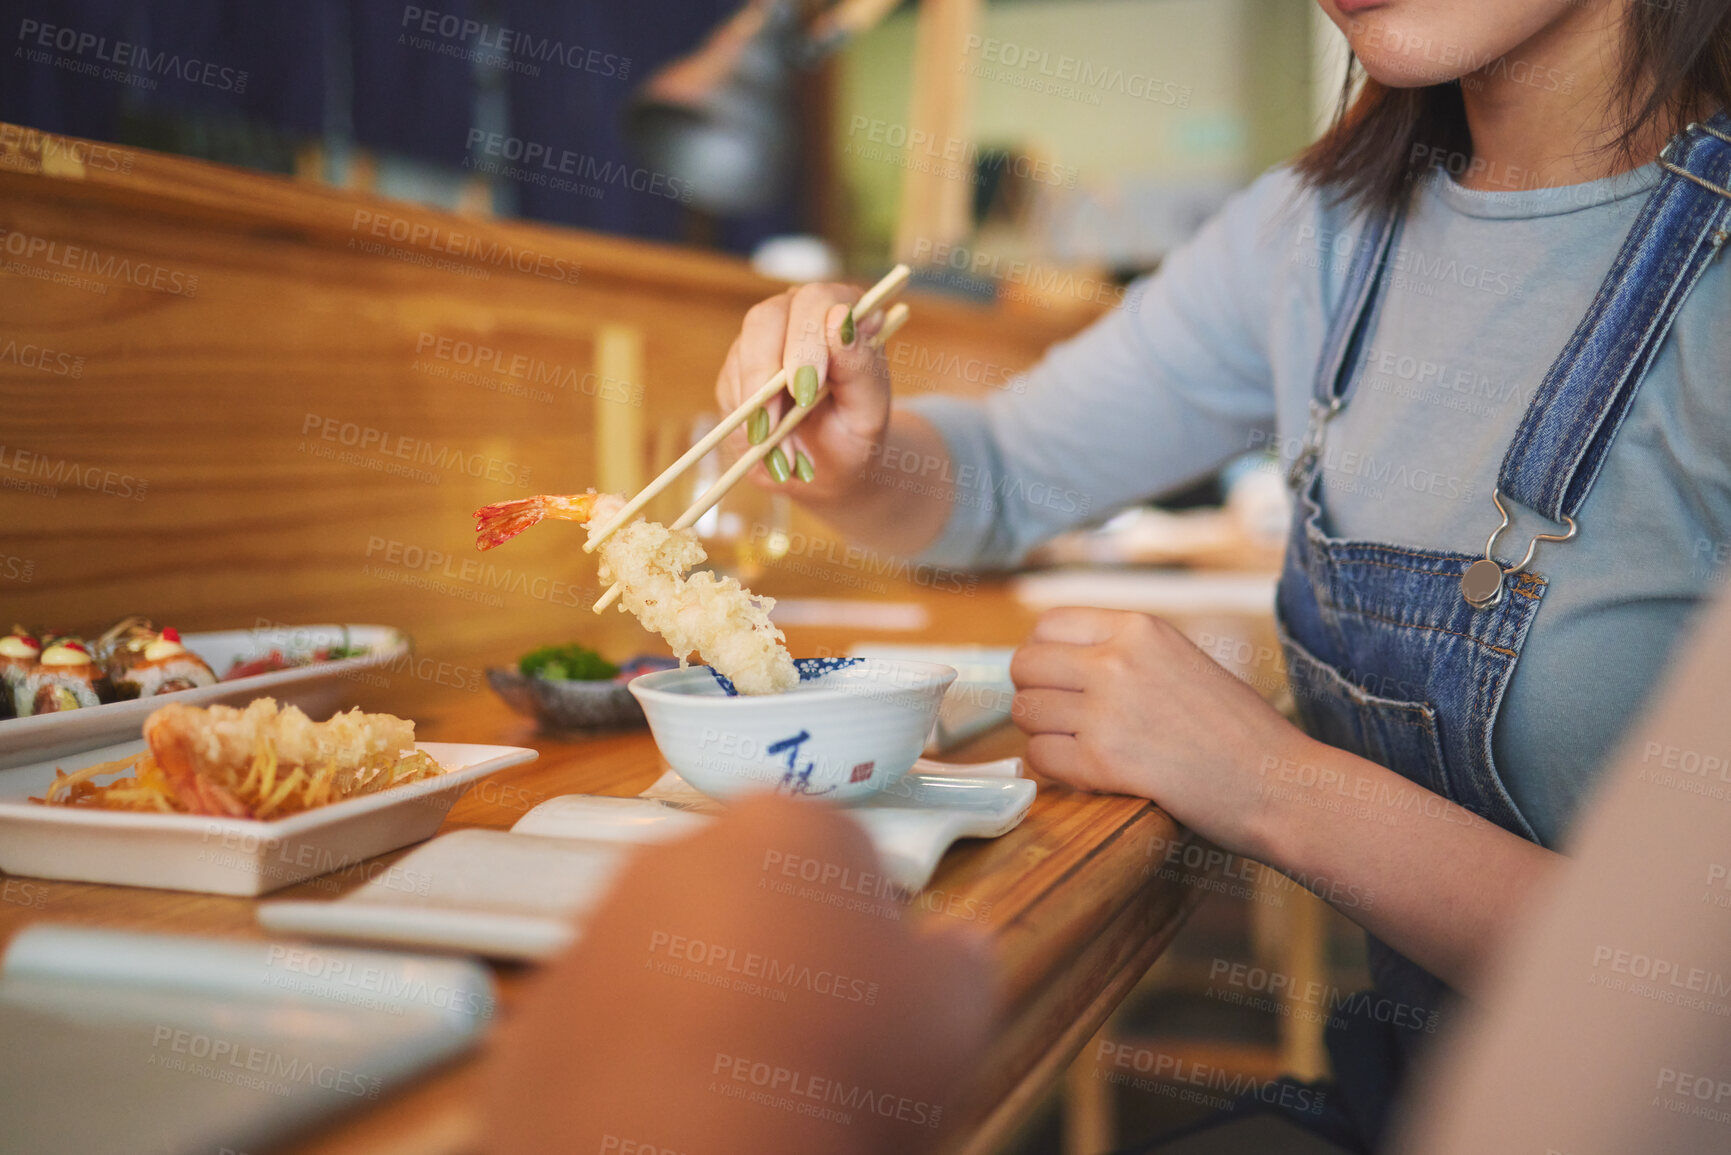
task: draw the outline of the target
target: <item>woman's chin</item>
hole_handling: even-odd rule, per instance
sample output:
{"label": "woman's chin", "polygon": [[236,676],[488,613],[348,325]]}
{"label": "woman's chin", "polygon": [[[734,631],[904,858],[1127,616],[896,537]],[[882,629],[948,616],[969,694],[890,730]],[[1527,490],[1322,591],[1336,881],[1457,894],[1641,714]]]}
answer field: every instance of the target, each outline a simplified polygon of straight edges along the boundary
{"label": "woman's chin", "polygon": [[1554,10],[1564,0],[1455,0],[1451,20],[1442,20],[1433,8],[1390,3],[1341,14],[1334,19],[1366,73],[1385,87],[1405,89],[1432,86],[1456,81],[1507,56],[1523,54],[1522,46],[1559,18]]}
{"label": "woman's chin", "polygon": [[1388,35],[1383,37],[1358,37],[1351,42],[1356,57],[1367,76],[1387,88],[1404,89],[1426,87],[1455,81],[1471,70],[1463,52],[1441,52],[1434,42]]}
{"label": "woman's chin", "polygon": [[1414,89],[1439,85],[1459,80],[1461,73],[1457,70],[1437,67],[1433,64],[1404,60],[1378,61],[1361,57],[1359,61],[1368,77],[1384,87],[1392,89]]}

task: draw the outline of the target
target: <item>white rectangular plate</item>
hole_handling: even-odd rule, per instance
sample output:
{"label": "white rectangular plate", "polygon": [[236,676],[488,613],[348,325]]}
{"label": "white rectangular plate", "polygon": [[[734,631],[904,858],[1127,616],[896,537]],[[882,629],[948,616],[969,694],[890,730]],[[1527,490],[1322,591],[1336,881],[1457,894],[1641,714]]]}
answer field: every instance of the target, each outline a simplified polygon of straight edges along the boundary
{"label": "white rectangular plate", "polygon": [[168,700],[193,705],[242,704],[267,695],[319,718],[351,696],[345,682],[365,670],[394,663],[409,653],[409,639],[397,630],[380,625],[325,625],[184,634],[183,645],[203,659],[220,679],[237,658],[249,660],[281,648],[287,654],[306,653],[344,641],[344,629],[351,644],[367,647],[365,656],[302,666],[157,696],[23,718],[0,720],[0,769],[87,750],[141,735],[144,718]]}
{"label": "white rectangular plate", "polygon": [[456,799],[477,781],[504,768],[534,760],[539,752],[523,747],[421,742],[417,746],[447,770],[442,776],[321,807],[278,820],[260,821],[173,814],[152,814],[33,804],[27,797],[42,797],[58,766],[68,772],[142,750],[141,740],[0,771],[0,872],[43,878],[129,885],[253,897],[432,837]]}

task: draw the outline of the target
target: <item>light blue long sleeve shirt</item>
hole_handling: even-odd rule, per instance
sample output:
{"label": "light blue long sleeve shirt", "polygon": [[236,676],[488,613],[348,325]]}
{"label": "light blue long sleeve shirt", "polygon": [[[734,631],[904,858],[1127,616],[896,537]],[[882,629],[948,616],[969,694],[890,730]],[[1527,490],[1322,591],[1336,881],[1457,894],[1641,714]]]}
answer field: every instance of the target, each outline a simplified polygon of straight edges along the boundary
{"label": "light blue long sleeve shirt", "polygon": [[[1357,229],[1349,211],[1302,187],[1289,169],[1275,169],[1237,196],[1156,274],[1134,285],[1123,306],[1049,352],[1020,388],[977,403],[933,396],[909,403],[943,435],[962,494],[925,561],[978,568],[1011,565],[1046,537],[1205,476],[1248,449],[1272,448],[1286,465],[1299,449],[1327,320],[1336,310]],[[1479,554],[1499,520],[1490,498],[1504,453],[1534,391],[1589,305],[1660,170],[1652,165],[1616,177],[1571,187],[1503,192],[1467,191],[1440,174],[1417,189],[1349,406],[1328,426],[1322,489],[1333,536]],[[1731,274],[1719,258],[1699,280],[1647,377],[1583,509],[1575,542],[1541,545],[1532,567],[1550,582],[1494,728],[1493,757],[1512,796],[1547,845],[1556,845],[1615,743],[1642,704],[1699,604],[1723,587],[1731,554]],[[1519,508],[1498,552],[1518,557],[1530,535],[1555,528]],[[1701,782],[1711,804],[1731,806],[1731,782]]]}

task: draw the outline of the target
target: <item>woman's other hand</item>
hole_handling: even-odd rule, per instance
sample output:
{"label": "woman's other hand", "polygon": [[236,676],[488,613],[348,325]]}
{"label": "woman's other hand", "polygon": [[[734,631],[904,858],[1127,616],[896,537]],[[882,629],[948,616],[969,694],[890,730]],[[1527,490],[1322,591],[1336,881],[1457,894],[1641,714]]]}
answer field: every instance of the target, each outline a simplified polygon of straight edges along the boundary
{"label": "woman's other hand", "polygon": [[1227,849],[1257,857],[1262,850],[1268,769],[1299,758],[1311,740],[1274,710],[1256,692],[1203,653],[1168,622],[1146,614],[1093,608],[1058,608],[1042,614],[1029,640],[1016,651],[1010,670],[1017,689],[1013,715],[1018,726],[1030,735],[1028,758],[1036,772],[1081,789],[1139,795],[1153,800],[1180,822]]}

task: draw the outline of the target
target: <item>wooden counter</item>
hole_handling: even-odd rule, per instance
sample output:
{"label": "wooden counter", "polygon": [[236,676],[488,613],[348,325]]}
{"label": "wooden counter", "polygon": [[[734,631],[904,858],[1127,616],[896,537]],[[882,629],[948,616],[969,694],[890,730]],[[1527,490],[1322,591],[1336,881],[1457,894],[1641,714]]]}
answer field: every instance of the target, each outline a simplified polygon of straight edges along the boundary
{"label": "wooden counter", "polygon": [[[140,150],[74,140],[0,122],[0,607],[14,620],[93,630],[134,612],[186,630],[251,627],[257,622],[386,622],[412,633],[425,655],[454,662],[460,649],[503,639],[519,649],[546,635],[548,621],[581,621],[588,589],[573,578],[565,534],[532,534],[495,555],[476,555],[469,512],[491,501],[596,488],[632,492],[686,447],[694,418],[712,409],[715,377],[749,306],[784,289],[731,256],[508,220],[485,218]],[[902,393],[998,390],[1081,319],[1021,316],[916,294],[912,320],[887,351]]]}
{"label": "wooden counter", "polygon": [[[991,1152],[1046,1090],[1168,942],[1203,892],[1147,878],[1150,850],[1178,834],[1169,817],[1143,800],[1079,793],[1042,781],[1039,797],[1022,826],[997,840],[962,842],[947,855],[927,890],[979,911],[996,949],[1008,1013],[975,1085],[992,1110],[973,1121],[965,1152]],[[442,830],[475,827],[507,828],[540,801],[565,793],[636,794],[658,777],[663,765],[645,731],[594,738],[538,732],[533,722],[511,713],[491,693],[439,686],[434,678],[398,678],[389,689],[360,685],[357,703],[414,717],[423,739],[533,746],[541,752],[539,761],[496,774],[456,803]],[[294,1149],[306,1155],[352,1155],[398,1152],[431,1155],[478,1150],[477,1058],[435,1074]],[[88,884],[31,882],[34,906],[0,904],[0,939],[35,921],[61,921],[117,928],[260,938],[252,900]],[[904,590],[902,595],[945,623],[944,632],[988,644],[1007,644],[1023,637],[1032,618],[1001,588],[987,583],[969,595]],[[1020,752],[1021,736],[1005,726],[946,756],[960,762]],[[359,867],[273,894],[326,900],[362,882]],[[795,653],[836,646],[844,635],[829,629],[790,630]],[[498,967],[502,1014],[509,1015],[526,968]],[[478,666],[510,659],[510,654],[477,652],[465,659]]]}
{"label": "wooden counter", "polygon": [[[552,526],[485,558],[474,554],[469,511],[503,498],[628,484],[654,467],[709,398],[715,373],[748,304],[781,288],[725,257],[437,210],[0,124],[0,608],[3,620],[94,630],[133,612],[188,631],[336,621],[389,623],[417,639],[413,659],[354,680],[354,704],[416,718],[422,739],[537,746],[541,761],[496,775],[457,804],[444,827],[508,827],[536,802],[564,793],[636,794],[661,765],[645,734],[588,739],[538,733],[488,692],[481,671],[538,644],[579,639],[616,656],[656,648],[626,617],[587,613],[594,581],[571,526]],[[979,1076],[983,1112],[965,1149],[993,1150],[1159,953],[1200,894],[1145,880],[1150,851],[1175,834],[1170,820],[1145,802],[1045,788],[1024,825],[999,840],[961,845],[944,860],[931,888],[986,906],[1009,1004],[1003,1030]],[[901,634],[836,628],[790,629],[795,654],[840,653],[859,639],[1016,644],[1033,618],[990,582],[948,593],[868,572],[813,546],[751,580],[765,594],[917,603],[929,623]],[[1074,326],[920,297],[891,357],[899,392],[996,388]],[[253,901],[85,884],[32,883],[32,904],[0,903],[0,938],[36,920],[257,938]],[[436,1074],[300,1148],[307,1154],[471,1152],[479,1143],[474,1060]],[[361,881],[353,871],[278,893],[323,899]],[[972,761],[1019,748],[1013,733],[994,733],[955,756]],[[501,968],[503,1013],[510,1014],[522,969]]]}

